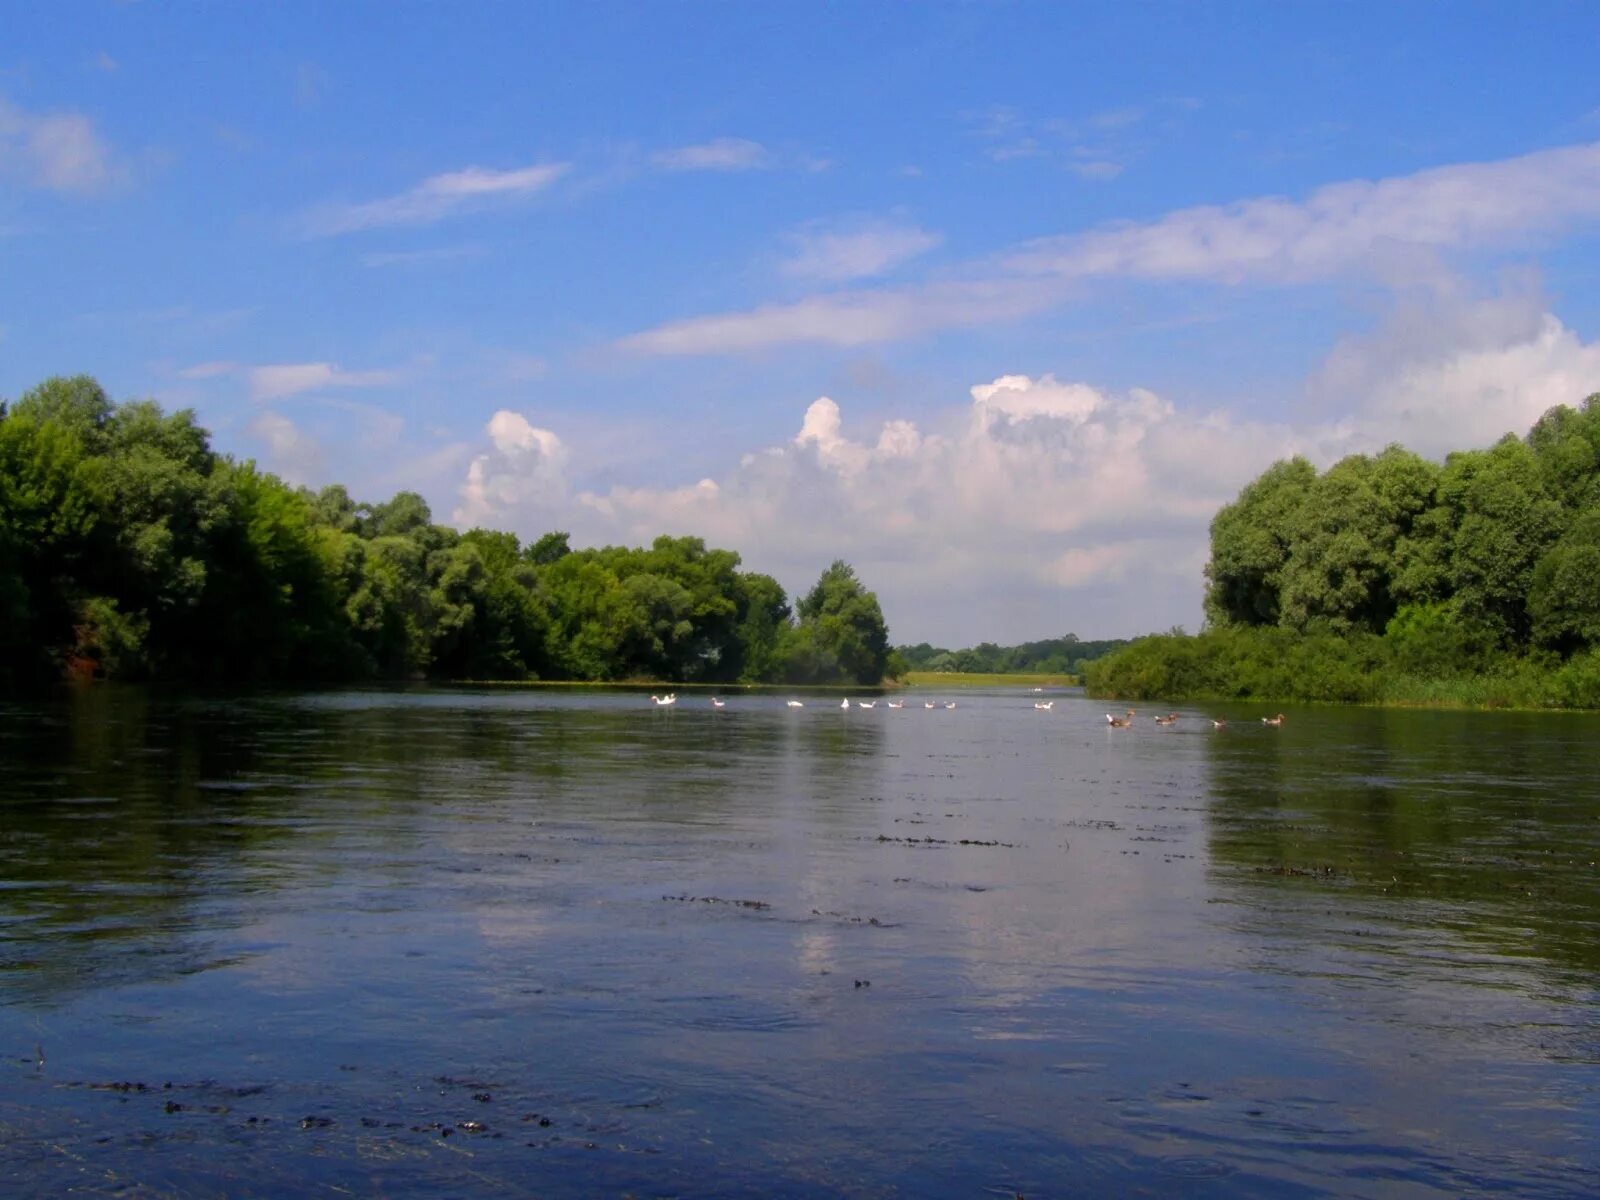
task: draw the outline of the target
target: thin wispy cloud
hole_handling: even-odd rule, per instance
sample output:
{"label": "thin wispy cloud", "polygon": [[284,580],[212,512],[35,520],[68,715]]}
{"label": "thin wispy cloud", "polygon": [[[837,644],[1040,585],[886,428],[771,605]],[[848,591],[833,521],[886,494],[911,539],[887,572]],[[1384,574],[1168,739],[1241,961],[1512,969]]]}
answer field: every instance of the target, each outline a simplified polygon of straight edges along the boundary
{"label": "thin wispy cloud", "polygon": [[194,380],[216,378],[231,374],[239,369],[239,364],[231,361],[219,360],[199,363],[179,369],[176,373],[179,378]]}
{"label": "thin wispy cloud", "polygon": [[1162,140],[1178,134],[1185,117],[1200,106],[1194,99],[1169,97],[1102,111],[1075,118],[1032,118],[1010,107],[998,106],[965,115],[965,122],[982,145],[985,156],[997,163],[1031,159],[1051,160],[1084,180],[1105,181],[1117,178],[1132,163],[1148,155]]}
{"label": "thin wispy cloud", "polygon": [[768,168],[777,164],[775,156],[759,143],[748,139],[725,137],[706,142],[662,151],[652,155],[652,162],[659,168],[670,171],[744,171]]}
{"label": "thin wispy cloud", "polygon": [[1229,284],[1255,278],[1271,282],[1306,281],[1372,268],[1374,258],[1398,247],[1455,250],[1500,244],[1559,228],[1573,220],[1600,216],[1600,143],[1588,143],[1491,162],[1452,165],[1377,181],[1355,180],[1323,186],[1301,202],[1276,196],[1180,210],[1154,222],[1120,224],[1032,243],[1005,261],[1012,270],[1077,278],[1208,279]]}
{"label": "thin wispy cloud", "polygon": [[1376,181],[1357,180],[1326,185],[1302,201],[1274,196],[1180,210],[1150,222],[1125,222],[1027,243],[995,262],[969,264],[972,281],[913,284],[902,288],[836,292],[744,311],[675,320],[621,339],[622,348],[645,355],[742,353],[802,342],[854,347],[947,329],[1004,322],[1063,303],[1094,280],[1207,281],[1223,285],[1308,283],[1353,274],[1389,278],[1406,256],[1509,246],[1600,216],[1600,145],[1599,141],[1485,163],[1452,165]]}
{"label": "thin wispy cloud", "polygon": [[813,343],[849,347],[869,345],[914,336],[941,328],[963,327],[1014,319],[1054,306],[1062,295],[1058,283],[1031,278],[920,285],[909,288],[836,293],[746,311],[672,321],[619,340],[618,346],[625,351],[653,355],[694,355],[754,352],[786,344]]}
{"label": "thin wispy cloud", "polygon": [[118,174],[111,152],[89,116],[73,112],[30,113],[0,96],[0,184],[9,179],[29,187],[56,192],[86,194],[104,190],[116,181]]}
{"label": "thin wispy cloud", "polygon": [[460,245],[404,251],[373,252],[362,255],[360,260],[362,265],[371,268],[423,266],[480,258],[485,252],[480,245]]}
{"label": "thin wispy cloud", "polygon": [[871,222],[848,229],[829,229],[809,226],[788,236],[793,254],[780,265],[780,272],[787,277],[808,282],[839,283],[880,275],[939,246],[943,240],[942,236],[911,224],[884,222]]}
{"label": "thin wispy cloud", "polygon": [[387,227],[427,225],[468,212],[526,200],[544,191],[572,169],[570,163],[554,162],[501,171],[476,166],[433,176],[399,194],[370,201],[341,205],[325,205],[306,213],[299,224],[309,236],[333,236]]}
{"label": "thin wispy cloud", "polygon": [[247,369],[251,399],[258,401],[281,399],[308,392],[339,388],[361,388],[382,386],[396,382],[400,377],[399,372],[387,370],[348,371],[329,361],[254,366]]}

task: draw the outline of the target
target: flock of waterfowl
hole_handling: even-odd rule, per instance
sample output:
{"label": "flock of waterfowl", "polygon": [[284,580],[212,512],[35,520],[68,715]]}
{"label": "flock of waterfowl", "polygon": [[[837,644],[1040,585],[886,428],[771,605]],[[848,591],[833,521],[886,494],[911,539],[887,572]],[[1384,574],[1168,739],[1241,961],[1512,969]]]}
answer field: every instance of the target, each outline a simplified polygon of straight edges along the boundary
{"label": "flock of waterfowl", "polygon": [[[1130,709],[1121,717],[1107,713],[1106,720],[1111,728],[1131,728],[1138,710]],[[1179,721],[1181,715],[1173,712],[1162,715],[1156,715],[1154,719],[1157,725],[1172,726]],[[1262,724],[1275,727],[1284,725],[1285,715],[1280,712],[1273,716],[1260,718]],[[1227,718],[1208,718],[1214,729],[1222,730],[1228,726]]]}
{"label": "flock of waterfowl", "polygon": [[[1128,709],[1123,716],[1108,713],[1105,718],[1110,728],[1131,728],[1137,715],[1137,709]],[[654,706],[664,708],[676,705],[677,697],[674,692],[661,695],[651,694],[650,699]],[[958,706],[956,701],[924,700],[923,707],[928,710],[939,709],[953,710]],[[1155,724],[1162,726],[1174,726],[1180,719],[1180,713],[1171,712],[1154,716]],[[1285,715],[1280,712],[1273,716],[1260,718],[1262,724],[1274,727],[1284,725]],[[1033,702],[1033,709],[1040,711],[1052,711],[1055,700]],[[878,700],[854,700],[854,706],[863,709],[873,709],[878,705]],[[711,696],[710,705],[715,709],[724,709],[728,701],[718,696]],[[1214,729],[1223,730],[1228,724],[1226,718],[1209,718]],[[787,699],[786,706],[792,709],[805,708],[804,701],[797,699]],[[905,700],[887,700],[887,708],[900,709],[905,708]],[[852,707],[852,699],[845,697],[840,700],[839,708],[847,710]]]}

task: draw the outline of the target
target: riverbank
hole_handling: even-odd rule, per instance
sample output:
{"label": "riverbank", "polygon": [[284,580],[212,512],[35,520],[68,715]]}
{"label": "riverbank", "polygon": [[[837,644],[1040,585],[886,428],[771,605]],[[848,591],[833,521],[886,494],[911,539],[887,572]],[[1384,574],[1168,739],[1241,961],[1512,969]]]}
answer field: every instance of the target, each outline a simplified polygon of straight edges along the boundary
{"label": "riverbank", "polygon": [[986,673],[911,671],[904,676],[902,682],[906,687],[957,688],[1019,686],[1028,687],[1060,687],[1077,686],[1081,681],[1078,676],[1062,673]]}
{"label": "riverbank", "polygon": [[1600,654],[1589,652],[1563,661],[1555,656],[1480,654],[1468,669],[1426,671],[1413,668],[1399,646],[1375,635],[1302,635],[1278,629],[1219,629],[1196,635],[1158,635],[1141,639],[1087,666],[1085,684],[1090,696],[1133,701],[1257,701],[1269,703],[1334,703],[1451,709],[1600,710]]}

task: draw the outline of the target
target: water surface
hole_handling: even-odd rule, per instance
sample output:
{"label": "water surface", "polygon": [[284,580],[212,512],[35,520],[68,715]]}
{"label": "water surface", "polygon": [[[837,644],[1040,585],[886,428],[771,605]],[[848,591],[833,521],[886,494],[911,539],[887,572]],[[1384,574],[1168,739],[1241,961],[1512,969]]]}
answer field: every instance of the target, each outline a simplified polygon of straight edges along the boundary
{"label": "water surface", "polygon": [[54,701],[0,706],[0,1173],[8,1195],[759,1196],[1578,1196],[1594,1194],[1600,1161],[1600,718],[1305,708],[1274,730],[1242,706],[1220,732],[1195,708],[1170,727],[1107,728],[1102,707],[1066,693],[1046,712],[1023,689],[959,694],[955,708],[840,709],[835,701],[733,696],[722,711],[687,693],[668,711],[631,692],[411,690],[197,697],[103,688]]}

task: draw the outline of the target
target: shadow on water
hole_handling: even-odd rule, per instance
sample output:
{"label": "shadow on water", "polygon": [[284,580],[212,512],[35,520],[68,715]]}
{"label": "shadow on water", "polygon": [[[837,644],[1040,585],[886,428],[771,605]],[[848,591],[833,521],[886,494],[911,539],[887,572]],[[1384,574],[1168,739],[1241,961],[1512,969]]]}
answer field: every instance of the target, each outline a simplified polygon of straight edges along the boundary
{"label": "shadow on water", "polygon": [[1430,926],[1509,960],[1543,960],[1565,985],[1593,986],[1600,962],[1600,806],[1594,781],[1600,778],[1600,726],[1593,717],[1558,714],[1469,714],[1370,709],[1310,710],[1259,736],[1220,736],[1209,741],[1212,802],[1208,820],[1210,853],[1218,878],[1254,891],[1265,908],[1276,911],[1283,897],[1299,894],[1335,901],[1361,900],[1392,923]]}

